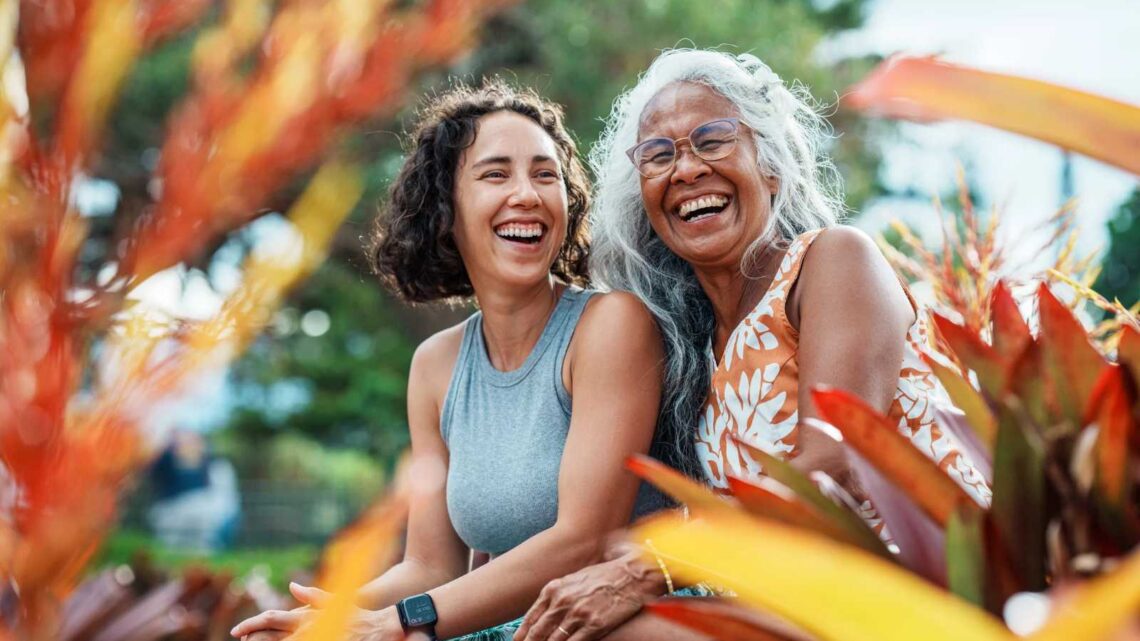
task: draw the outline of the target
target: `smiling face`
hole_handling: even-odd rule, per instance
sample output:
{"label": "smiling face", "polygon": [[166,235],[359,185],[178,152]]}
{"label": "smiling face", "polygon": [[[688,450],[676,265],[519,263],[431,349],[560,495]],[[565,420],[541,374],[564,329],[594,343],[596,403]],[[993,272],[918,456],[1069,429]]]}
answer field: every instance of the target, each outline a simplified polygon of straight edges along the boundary
{"label": "smiling face", "polygon": [[545,282],[566,238],[567,228],[567,193],[556,144],[540,125],[527,117],[511,111],[500,111],[483,116],[477,123],[474,142],[461,154],[456,174],[454,194],[455,216],[453,235],[472,284],[477,290],[494,282],[521,288]]}
{"label": "smiling face", "polygon": [[[699,159],[686,142],[680,142],[675,165],[661,176],[639,178],[643,202],[651,225],[666,245],[675,253],[698,269],[739,269],[747,247],[762,234],[771,213],[772,196],[776,188],[776,179],[764,175],[757,162],[757,153],[750,130],[741,125],[736,149],[726,157],[712,161]],[[696,83],[678,82],[666,86],[646,105],[639,123],[638,142],[657,137],[677,139],[689,136],[693,129],[714,120],[739,117],[739,112],[729,100],[709,87]]]}

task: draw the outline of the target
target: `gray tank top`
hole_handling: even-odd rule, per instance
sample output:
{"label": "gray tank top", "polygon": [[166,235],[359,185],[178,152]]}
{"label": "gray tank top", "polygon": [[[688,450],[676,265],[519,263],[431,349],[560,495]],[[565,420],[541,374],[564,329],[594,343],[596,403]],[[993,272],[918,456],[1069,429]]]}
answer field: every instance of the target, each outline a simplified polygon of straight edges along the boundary
{"label": "gray tank top", "polygon": [[[500,555],[556,523],[559,469],[570,423],[571,399],[562,382],[562,366],[571,338],[588,300],[596,291],[565,289],[532,352],[517,370],[499,371],[490,362],[483,337],[481,312],[473,314],[466,323],[462,342],[441,413],[441,433],[449,451],[446,497],[450,520],[461,539],[473,549]],[[643,486],[633,514],[637,517],[668,505],[661,495]]]}

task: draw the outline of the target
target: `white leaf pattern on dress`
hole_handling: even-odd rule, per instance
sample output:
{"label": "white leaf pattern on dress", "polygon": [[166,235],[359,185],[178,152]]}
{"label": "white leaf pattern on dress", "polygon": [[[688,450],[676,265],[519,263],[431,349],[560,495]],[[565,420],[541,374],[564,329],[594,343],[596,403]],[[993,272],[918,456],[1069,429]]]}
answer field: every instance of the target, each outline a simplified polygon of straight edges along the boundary
{"label": "white leaf pattern on dress", "polygon": [[[784,459],[792,453],[798,413],[795,381],[778,387],[783,363],[795,361],[796,336],[778,314],[787,298],[799,260],[818,232],[809,232],[796,239],[787,250],[768,291],[730,334],[721,363],[717,362],[710,343],[707,351],[713,373],[712,387],[697,429],[697,453],[710,484],[717,488],[727,488],[726,473],[748,477],[760,473],[760,465],[735,445],[733,434],[771,454]],[[920,312],[907,333],[904,356],[891,412],[899,432],[940,467],[982,505],[988,505],[993,495],[984,478],[962,453],[956,441],[937,427],[935,409],[939,403],[949,403],[948,396],[922,358],[923,353],[942,362],[946,359],[931,348],[924,312]],[[777,415],[788,414],[784,420],[776,422]],[[795,369],[784,376],[796,377]]]}

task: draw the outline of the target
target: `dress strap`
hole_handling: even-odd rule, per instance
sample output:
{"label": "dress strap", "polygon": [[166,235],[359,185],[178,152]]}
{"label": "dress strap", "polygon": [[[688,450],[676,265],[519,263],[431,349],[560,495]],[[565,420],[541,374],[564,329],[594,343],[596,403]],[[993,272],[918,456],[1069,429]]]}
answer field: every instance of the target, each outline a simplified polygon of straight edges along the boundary
{"label": "dress strap", "polygon": [[788,319],[786,311],[786,303],[791,290],[799,276],[805,255],[813,242],[817,239],[824,229],[818,229],[805,232],[792,241],[783,259],[770,287],[770,291],[780,293],[773,297],[771,304],[772,313],[782,324],[790,336],[794,337],[798,335],[798,331],[792,325]]}

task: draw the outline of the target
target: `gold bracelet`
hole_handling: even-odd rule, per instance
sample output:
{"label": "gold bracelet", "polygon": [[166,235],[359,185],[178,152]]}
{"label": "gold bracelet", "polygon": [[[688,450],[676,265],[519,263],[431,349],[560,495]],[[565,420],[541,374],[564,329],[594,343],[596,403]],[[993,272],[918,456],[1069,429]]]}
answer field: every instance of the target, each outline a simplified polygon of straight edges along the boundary
{"label": "gold bracelet", "polygon": [[658,566],[663,574],[669,594],[672,595],[675,591],[673,582],[670,574],[665,564],[658,551],[652,543],[651,539],[646,539],[645,544],[654,557]]}

